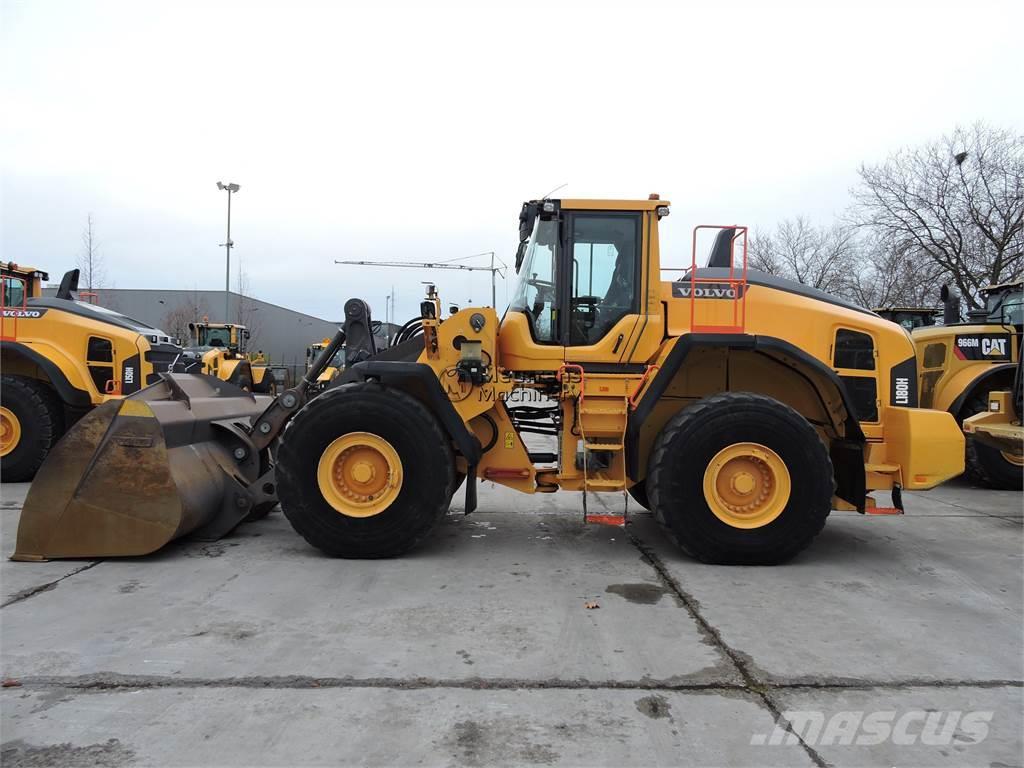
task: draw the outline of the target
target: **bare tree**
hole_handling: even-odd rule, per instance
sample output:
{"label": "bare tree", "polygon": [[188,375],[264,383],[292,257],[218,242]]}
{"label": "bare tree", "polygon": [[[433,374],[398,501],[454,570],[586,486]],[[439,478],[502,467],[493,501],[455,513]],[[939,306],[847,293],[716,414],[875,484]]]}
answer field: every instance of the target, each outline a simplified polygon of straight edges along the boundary
{"label": "bare tree", "polygon": [[912,263],[935,265],[940,278],[954,283],[972,308],[978,307],[978,288],[1021,276],[1024,251],[1024,136],[1014,130],[1000,130],[978,123],[968,129],[958,127],[952,134],[918,148],[899,150],[880,165],[861,165],[860,183],[854,190],[853,219],[898,252],[909,256]]}
{"label": "bare tree", "polygon": [[99,249],[99,243],[96,238],[94,221],[91,212],[87,217],[87,225],[81,236],[83,249],[78,259],[78,265],[80,272],[80,283],[86,291],[93,292],[106,286],[106,277],[104,261]]}
{"label": "bare tree", "polygon": [[259,307],[250,295],[250,282],[247,273],[240,268],[238,278],[238,300],[236,306],[236,317],[234,321],[238,324],[243,325],[249,330],[250,335],[248,347],[252,352],[258,348],[260,329]]}
{"label": "bare tree", "polygon": [[783,269],[779,257],[773,235],[756,231],[751,234],[748,247],[748,267],[773,275],[782,275]]}
{"label": "bare tree", "polygon": [[798,215],[795,219],[784,219],[771,234],[756,233],[751,239],[750,251],[750,267],[791,279],[827,292],[842,295],[847,292],[851,275],[856,271],[859,252],[852,228],[838,224],[819,227],[812,224],[804,217]]}
{"label": "bare tree", "polygon": [[162,320],[162,330],[166,331],[170,336],[179,338],[185,346],[191,344],[191,336],[188,324],[208,316],[208,309],[205,301],[197,291],[193,291],[167,309]]}
{"label": "bare tree", "polygon": [[845,297],[867,308],[886,307],[931,307],[938,303],[938,289],[943,281],[941,269],[933,262],[919,258],[916,250],[901,249],[895,244],[869,235],[858,239],[857,245],[860,255],[856,260],[857,268],[851,273]]}

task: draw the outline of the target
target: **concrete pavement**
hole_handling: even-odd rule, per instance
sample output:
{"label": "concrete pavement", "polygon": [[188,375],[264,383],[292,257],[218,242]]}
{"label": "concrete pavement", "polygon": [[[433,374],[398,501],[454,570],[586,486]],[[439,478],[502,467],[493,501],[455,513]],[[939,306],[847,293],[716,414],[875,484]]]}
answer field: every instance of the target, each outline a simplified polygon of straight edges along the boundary
{"label": "concrete pavement", "polygon": [[[1,564],[0,673],[20,685],[0,690],[0,759],[4,765],[708,765],[1021,764],[1024,661],[1022,630],[1021,494],[980,490],[961,483],[906,497],[908,514],[897,518],[834,513],[820,538],[791,564],[774,568],[710,567],[691,561],[672,547],[646,513],[624,529],[582,525],[579,494],[523,496],[483,483],[478,514],[449,516],[429,543],[402,560],[334,561],[307,547],[278,512],[216,543],[178,542],[155,556],[126,560]],[[27,486],[5,485],[0,490],[0,537],[5,558],[13,549],[17,517]],[[865,737],[867,715],[894,725],[883,738]],[[622,505],[618,497],[592,497],[592,504]]]}

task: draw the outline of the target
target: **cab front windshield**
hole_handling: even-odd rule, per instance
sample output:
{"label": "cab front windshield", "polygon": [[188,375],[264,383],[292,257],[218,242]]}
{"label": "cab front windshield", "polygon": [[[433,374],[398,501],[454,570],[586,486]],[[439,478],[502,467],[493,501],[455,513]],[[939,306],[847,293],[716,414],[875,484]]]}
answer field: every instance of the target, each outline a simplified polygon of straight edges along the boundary
{"label": "cab front windshield", "polygon": [[1024,290],[1017,289],[1000,293],[991,293],[986,298],[986,308],[989,322],[994,322],[1011,325],[1024,325]]}
{"label": "cab front windshield", "polygon": [[200,327],[197,332],[198,338],[198,346],[221,347],[229,347],[231,343],[230,333],[230,329],[224,328],[220,328]]}
{"label": "cab front windshield", "polygon": [[555,340],[558,307],[556,287],[557,279],[558,221],[554,218],[545,221],[538,218],[527,246],[523,261],[518,273],[518,280],[509,310],[522,312],[527,316],[534,338],[540,342],[550,342]]}

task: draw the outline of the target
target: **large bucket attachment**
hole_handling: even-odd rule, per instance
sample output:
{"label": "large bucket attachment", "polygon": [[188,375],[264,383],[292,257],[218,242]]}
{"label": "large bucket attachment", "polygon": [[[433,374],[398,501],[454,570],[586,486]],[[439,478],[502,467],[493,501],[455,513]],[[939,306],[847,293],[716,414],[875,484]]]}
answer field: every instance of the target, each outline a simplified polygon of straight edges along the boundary
{"label": "large bucket attachment", "polygon": [[246,429],[272,399],[253,395],[214,377],[194,374],[165,374],[160,382],[122,400],[108,402],[88,413],[55,446],[34,479],[20,517],[14,560],[38,561],[53,558],[80,558],[145,555],[188,533],[210,539],[220,538],[247,517],[263,514],[276,504],[273,471],[268,450],[255,450]]}

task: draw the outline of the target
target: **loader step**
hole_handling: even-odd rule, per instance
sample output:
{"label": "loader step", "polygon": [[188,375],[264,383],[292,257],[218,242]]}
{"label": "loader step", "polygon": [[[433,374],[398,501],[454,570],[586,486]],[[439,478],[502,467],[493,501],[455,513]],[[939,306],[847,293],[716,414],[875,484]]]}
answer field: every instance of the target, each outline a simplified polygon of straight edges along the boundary
{"label": "loader step", "polygon": [[584,443],[584,447],[589,450],[618,451],[623,449],[623,444],[621,443],[609,442],[589,441]]}
{"label": "loader step", "polygon": [[555,463],[558,459],[557,454],[548,452],[540,452],[536,453],[529,453],[528,455],[531,462],[535,464],[542,463]]}
{"label": "loader step", "polygon": [[625,485],[623,480],[619,479],[598,477],[599,478],[587,477],[585,483],[587,489],[624,489]]}
{"label": "loader step", "polygon": [[585,522],[591,524],[609,525],[621,527],[625,525],[626,520],[625,515],[605,514],[586,515]]}

